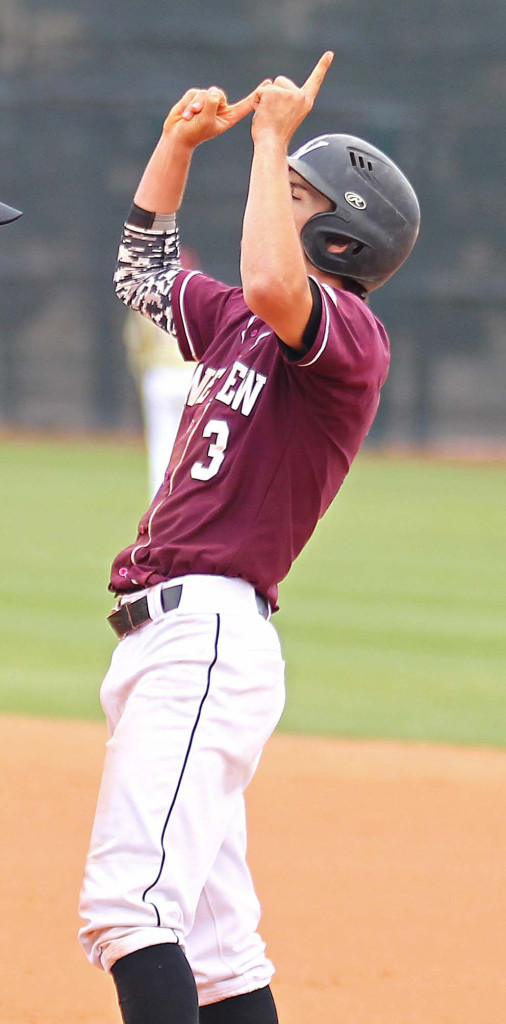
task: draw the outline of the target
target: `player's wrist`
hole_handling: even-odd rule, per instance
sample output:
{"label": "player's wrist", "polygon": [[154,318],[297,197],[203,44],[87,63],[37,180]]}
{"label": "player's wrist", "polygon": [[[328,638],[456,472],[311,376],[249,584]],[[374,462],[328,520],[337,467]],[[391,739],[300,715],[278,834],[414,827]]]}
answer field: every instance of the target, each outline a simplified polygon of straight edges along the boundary
{"label": "player's wrist", "polygon": [[253,124],[252,133],[252,137],[255,149],[261,149],[267,152],[271,152],[275,155],[281,155],[286,156],[291,136],[287,137],[286,133],[281,126],[272,125],[267,123],[258,127]]}
{"label": "player's wrist", "polygon": [[182,120],[173,122],[167,126],[167,122],[165,122],[159,141],[160,146],[170,151],[173,156],[180,156],[184,159],[190,159],[197,145],[195,141],[189,138],[185,130],[188,123]]}

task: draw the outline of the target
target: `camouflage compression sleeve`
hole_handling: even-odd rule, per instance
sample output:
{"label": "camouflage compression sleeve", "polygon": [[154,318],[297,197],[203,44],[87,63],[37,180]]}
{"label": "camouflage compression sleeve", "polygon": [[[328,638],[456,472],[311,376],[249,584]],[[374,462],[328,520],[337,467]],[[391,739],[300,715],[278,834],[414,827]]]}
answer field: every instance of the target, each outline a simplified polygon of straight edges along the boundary
{"label": "camouflage compression sleeve", "polygon": [[171,304],[171,293],[174,280],[181,269],[177,220],[176,214],[161,215],[145,211],[133,204],[122,234],[114,278],[116,294],[127,305],[141,313],[162,329],[170,333],[174,332]]}

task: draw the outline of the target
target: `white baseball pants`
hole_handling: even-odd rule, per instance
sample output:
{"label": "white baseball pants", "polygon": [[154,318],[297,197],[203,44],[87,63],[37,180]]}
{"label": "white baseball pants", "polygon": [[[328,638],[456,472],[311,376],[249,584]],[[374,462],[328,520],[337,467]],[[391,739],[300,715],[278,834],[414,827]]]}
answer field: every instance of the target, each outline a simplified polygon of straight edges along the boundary
{"label": "white baseball pants", "polygon": [[194,972],[201,1006],[269,985],[274,970],[257,930],[260,910],[247,865],[244,791],[253,776],[264,745],[281,716],[284,702],[284,669],[277,632],[258,612],[253,588],[242,580],[192,576],[170,581],[183,586],[179,609],[164,614],[160,607],[160,587],[151,588],[148,595],[153,621],[119,641],[100,694],[110,734],[79,909],[84,924],[78,936],[90,961],[108,971],[117,959],[145,946],[166,942],[180,942]]}

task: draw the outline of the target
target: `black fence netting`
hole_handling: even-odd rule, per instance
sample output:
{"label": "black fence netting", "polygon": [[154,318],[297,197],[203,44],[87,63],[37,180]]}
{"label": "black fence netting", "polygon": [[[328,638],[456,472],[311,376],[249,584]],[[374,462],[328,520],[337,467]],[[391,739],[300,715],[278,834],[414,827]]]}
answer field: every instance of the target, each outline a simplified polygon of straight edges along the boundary
{"label": "black fence netting", "polygon": [[[294,141],[329,130],[347,131],[372,141],[399,162],[419,192],[423,229],[415,253],[396,278],[374,297],[373,306],[388,326],[393,348],[392,369],[371,441],[393,444],[502,444],[506,434],[506,212],[504,177],[506,162],[506,6],[503,0],[429,0],[377,5],[373,0],[269,0],[172,3],[126,0],[120,5],[88,0],[4,0],[0,14],[0,200],[24,209],[24,219],[0,232],[0,421],[11,425],[72,429],[131,428],[139,423],[139,409],[125,358],[122,333],[125,313],[110,284],[122,222],[166,112],[189,85],[220,84],[233,99],[247,93],[263,77],[283,73],[301,82],[323,49],[333,48],[337,55],[314,109]],[[240,231],[251,152],[249,126],[245,123],[197,151],[181,217],[182,236],[211,274],[234,284],[238,281]]]}

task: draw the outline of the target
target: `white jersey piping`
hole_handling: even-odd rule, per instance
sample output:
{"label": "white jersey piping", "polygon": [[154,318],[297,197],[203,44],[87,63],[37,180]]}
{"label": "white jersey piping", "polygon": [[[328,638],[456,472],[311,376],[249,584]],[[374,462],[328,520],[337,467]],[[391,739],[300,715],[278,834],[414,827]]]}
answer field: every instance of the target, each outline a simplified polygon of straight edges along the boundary
{"label": "white jersey piping", "polygon": [[315,356],[308,362],[300,361],[296,365],[306,368],[312,365],[319,359],[327,345],[330,326],[330,316],[326,298],[321,290],[321,294],[326,317],[326,322],[323,340],[319,349]]}
{"label": "white jersey piping", "polygon": [[196,270],[189,273],[182,284],[179,297],[179,303],[181,316],[183,323],[185,334],[193,359],[198,363],[198,357],[195,350],[190,334],[184,308],[184,294],[189,281],[194,276],[201,273],[201,271]]}

